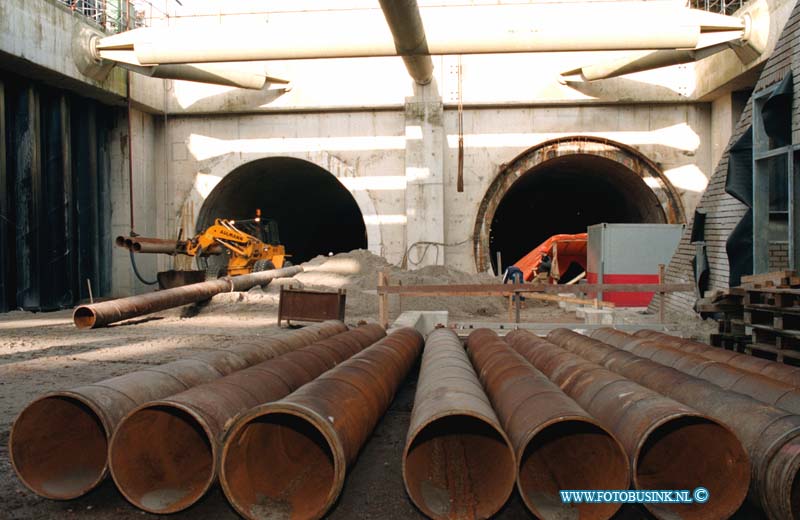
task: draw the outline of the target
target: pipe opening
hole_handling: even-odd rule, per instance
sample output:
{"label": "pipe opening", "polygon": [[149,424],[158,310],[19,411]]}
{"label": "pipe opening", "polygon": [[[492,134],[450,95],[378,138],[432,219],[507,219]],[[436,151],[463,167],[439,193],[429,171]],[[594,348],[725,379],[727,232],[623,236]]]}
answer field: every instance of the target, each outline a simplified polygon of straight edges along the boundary
{"label": "pipe opening", "polygon": [[585,233],[588,226],[604,222],[613,223],[667,223],[667,217],[656,195],[640,176],[623,164],[607,158],[586,154],[571,154],[546,161],[534,167],[518,179],[502,197],[492,218],[489,241],[490,259],[495,270],[497,252],[501,253],[504,265],[511,265],[552,235],[563,233]]}
{"label": "pipe opening", "polygon": [[519,462],[518,488],[526,505],[538,518],[579,518],[583,520],[608,519],[619,509],[620,504],[563,504],[559,490],[628,489],[630,475],[627,456],[615,438],[596,425],[580,420],[565,420],[548,426],[542,430],[529,441]]}
{"label": "pipe opening", "polygon": [[75,325],[80,329],[84,329],[93,328],[96,322],[96,315],[94,310],[87,306],[79,306],[74,310],[73,318]]}
{"label": "pipe opening", "polygon": [[418,432],[409,446],[404,461],[404,478],[409,495],[418,508],[431,518],[489,518],[502,507],[512,492],[515,478],[514,455],[504,436],[491,425],[479,418],[465,415],[453,415],[434,420]]}
{"label": "pipe opening", "polygon": [[800,474],[796,473],[795,474],[792,481],[790,500],[790,508],[793,520],[796,520],[800,518]]}
{"label": "pipe opening", "polygon": [[215,455],[208,434],[198,420],[188,413],[175,407],[160,405],[141,409],[129,416],[122,422],[113,436],[110,453],[111,472],[115,482],[125,497],[136,506],[147,511],[157,513],[171,513],[185,509],[201,498],[213,482],[215,476],[214,467]]}
{"label": "pipe opening", "polygon": [[272,412],[256,418],[236,430],[226,442],[226,452],[223,458],[221,471],[226,495],[240,513],[249,518],[320,518],[338,493],[337,474],[337,462],[334,457],[334,450],[319,429],[308,419],[286,412]]}
{"label": "pipe opening", "polygon": [[691,492],[699,487],[707,488],[710,498],[706,503],[681,504],[647,504],[648,509],[660,518],[677,517],[684,519],[726,518],[734,513],[745,499],[750,479],[750,466],[748,457],[737,437],[727,429],[716,423],[700,417],[683,417],[663,423],[651,433],[639,451],[633,477],[635,488],[641,490],[687,490]]}
{"label": "pipe opening", "polygon": [[[363,216],[353,196],[333,174],[311,162],[289,157],[269,157],[244,164],[225,176],[209,194],[198,214],[196,229],[199,233],[213,224],[215,218],[252,219],[259,208],[265,218],[273,219],[278,225],[280,242],[284,245],[292,263],[299,264],[317,256],[367,248],[367,234]],[[209,265],[220,267],[228,260],[226,255],[208,257]]]}
{"label": "pipe opening", "polygon": [[12,427],[10,446],[11,461],[18,475],[25,485],[38,494],[53,499],[71,499],[79,497],[94,487],[105,475],[107,459],[107,435],[101,420],[91,408],[77,399],[65,396],[50,396],[36,401],[23,410]]}

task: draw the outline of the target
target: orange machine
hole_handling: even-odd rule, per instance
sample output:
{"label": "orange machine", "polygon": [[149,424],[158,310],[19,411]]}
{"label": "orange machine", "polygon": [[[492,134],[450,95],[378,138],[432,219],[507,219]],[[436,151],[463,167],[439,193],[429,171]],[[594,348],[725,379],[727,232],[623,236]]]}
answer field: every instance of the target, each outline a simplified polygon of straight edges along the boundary
{"label": "orange machine", "polygon": [[561,234],[553,235],[518,261],[514,265],[522,270],[525,281],[531,281],[536,275],[545,253],[552,258],[551,278],[557,281],[566,273],[570,266],[574,262],[586,269],[587,261],[587,244],[588,236],[586,232],[578,234]]}

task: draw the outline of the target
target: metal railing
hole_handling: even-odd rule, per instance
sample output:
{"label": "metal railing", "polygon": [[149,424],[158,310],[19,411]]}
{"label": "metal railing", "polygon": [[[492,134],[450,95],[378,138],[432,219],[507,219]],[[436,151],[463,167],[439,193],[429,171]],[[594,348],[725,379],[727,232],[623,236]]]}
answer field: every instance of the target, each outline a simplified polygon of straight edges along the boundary
{"label": "metal railing", "polygon": [[[174,0],[135,0],[127,2],[123,0],[57,0],[67,6],[74,12],[80,14],[101,27],[107,32],[116,33],[135,28],[150,26],[153,19],[169,19],[169,3]],[[163,3],[163,7],[156,6],[153,2]]]}
{"label": "metal railing", "polygon": [[690,0],[689,5],[692,8],[727,15],[732,15],[744,5],[744,0]]}

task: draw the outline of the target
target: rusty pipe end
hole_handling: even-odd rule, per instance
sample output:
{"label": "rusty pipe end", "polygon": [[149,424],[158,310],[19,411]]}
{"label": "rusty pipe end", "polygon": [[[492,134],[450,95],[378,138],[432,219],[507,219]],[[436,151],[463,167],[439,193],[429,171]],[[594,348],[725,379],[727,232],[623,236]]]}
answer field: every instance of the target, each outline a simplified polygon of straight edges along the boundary
{"label": "rusty pipe end", "polygon": [[243,517],[251,519],[274,518],[296,518],[319,519],[333,505],[341,491],[346,471],[346,460],[343,448],[330,422],[334,418],[323,418],[310,409],[291,403],[278,402],[254,408],[234,423],[227,436],[222,451],[219,476],[223,491],[231,504]]}
{"label": "rusty pipe end", "polygon": [[587,417],[571,416],[553,420],[530,432],[526,440],[518,448],[517,486],[523,501],[530,511],[539,518],[579,518],[583,520],[598,520],[611,518],[622,504],[563,504],[559,490],[627,489],[630,482],[630,465],[624,449],[618,440],[601,426]]}
{"label": "rusty pipe end", "polygon": [[38,495],[51,499],[66,500],[78,498],[96,487],[107,475],[107,452],[109,427],[100,411],[90,401],[70,392],[59,392],[46,395],[30,403],[20,414],[12,425],[9,442],[9,453],[12,466],[23,484]]}
{"label": "rusty pipe end", "polygon": [[142,250],[142,244],[138,242],[132,242],[131,246],[131,250],[135,252],[141,252]]}
{"label": "rusty pipe end", "polygon": [[648,510],[658,518],[680,518],[684,520],[714,518],[728,518],[740,507],[746,497],[750,481],[751,469],[748,455],[740,441],[728,428],[713,420],[701,415],[683,414],[666,418],[652,427],[643,438],[633,458],[633,484],[637,490],[687,490],[691,493],[695,488],[704,487],[709,491],[709,500],[704,503],[680,504],[645,504]]}
{"label": "rusty pipe end", "polygon": [[500,510],[513,491],[516,473],[514,452],[505,433],[483,417],[466,413],[451,413],[432,418],[409,437],[403,456],[402,468],[405,487],[414,504],[429,518],[438,519],[460,518],[467,516],[474,518],[489,518]]}
{"label": "rusty pipe end", "polygon": [[75,308],[73,312],[73,320],[76,327],[80,329],[86,329],[95,328],[97,321],[97,316],[95,310],[91,308],[91,306],[82,305]]}
{"label": "rusty pipe end", "polygon": [[122,236],[117,236],[115,239],[115,246],[123,248],[127,248],[126,241],[126,237]]}
{"label": "rusty pipe end", "polygon": [[111,475],[119,490],[130,503],[147,512],[159,514],[174,513],[189,507],[202,498],[216,479],[218,449],[208,425],[204,419],[189,407],[173,402],[155,401],[138,408],[130,413],[122,420],[111,438],[109,453],[109,463]]}
{"label": "rusty pipe end", "polygon": [[758,491],[760,501],[764,506],[765,511],[769,518],[784,518],[794,520],[800,519],[800,438],[795,436],[791,439],[781,441],[781,445],[774,454],[770,457],[766,467],[761,470],[766,474],[761,478],[765,481]]}

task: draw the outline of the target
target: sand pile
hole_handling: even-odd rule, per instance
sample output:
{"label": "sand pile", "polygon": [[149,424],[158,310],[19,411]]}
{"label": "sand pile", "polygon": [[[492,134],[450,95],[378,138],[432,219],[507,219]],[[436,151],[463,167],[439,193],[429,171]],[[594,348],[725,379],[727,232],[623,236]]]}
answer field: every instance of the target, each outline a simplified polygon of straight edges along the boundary
{"label": "sand pile", "polygon": [[[277,280],[264,289],[256,288],[247,293],[218,295],[202,312],[235,309],[242,312],[263,310],[267,307],[277,306],[280,284],[316,290],[329,290],[346,289],[347,305],[346,313],[348,321],[359,318],[376,318],[378,302],[376,290],[379,271],[387,270],[391,284],[415,285],[464,284],[487,284],[498,283],[498,278],[485,274],[470,274],[443,266],[431,266],[411,271],[403,270],[388,263],[385,259],[365,250],[357,250],[346,253],[341,253],[330,257],[319,256],[303,264],[305,271],[290,279]],[[470,317],[493,316],[507,312],[507,300],[500,297],[404,297],[401,304],[398,296],[390,296],[390,318],[394,318],[403,310],[447,310],[454,317]]]}

